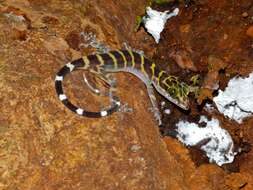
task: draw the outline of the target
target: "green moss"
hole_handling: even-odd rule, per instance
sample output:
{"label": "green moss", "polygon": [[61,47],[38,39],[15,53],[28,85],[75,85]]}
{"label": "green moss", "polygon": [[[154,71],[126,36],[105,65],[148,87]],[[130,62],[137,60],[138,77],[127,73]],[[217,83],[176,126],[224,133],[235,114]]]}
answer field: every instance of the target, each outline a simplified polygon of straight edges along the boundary
{"label": "green moss", "polygon": [[150,5],[156,4],[160,5],[172,2],[175,0],[150,0]]}
{"label": "green moss", "polygon": [[[146,5],[145,7],[145,11],[147,7],[151,7],[155,5],[159,5],[162,6],[163,4],[167,4],[173,2],[175,2],[175,0],[148,0]],[[142,19],[145,14],[145,13],[142,15],[138,15],[135,20],[135,24],[136,22],[134,30],[137,31],[138,31],[141,25],[143,20]],[[180,2],[182,0],[178,1]]]}
{"label": "green moss", "polygon": [[208,71],[211,71],[213,68],[213,66],[210,62],[208,65]]}
{"label": "green moss", "polygon": [[144,16],[137,16],[135,22],[136,22],[135,25],[134,31],[137,32],[138,31],[140,27],[142,22],[142,17]]}

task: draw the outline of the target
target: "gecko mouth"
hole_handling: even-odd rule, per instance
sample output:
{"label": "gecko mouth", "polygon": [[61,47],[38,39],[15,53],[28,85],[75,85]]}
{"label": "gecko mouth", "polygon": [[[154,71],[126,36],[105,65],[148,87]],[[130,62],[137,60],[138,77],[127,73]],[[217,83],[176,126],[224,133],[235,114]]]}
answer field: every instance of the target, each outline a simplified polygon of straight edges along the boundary
{"label": "gecko mouth", "polygon": [[177,98],[173,98],[172,96],[167,95],[165,96],[166,98],[167,99],[173,103],[177,106],[184,110],[189,110],[189,102],[188,98],[185,98],[181,100]]}

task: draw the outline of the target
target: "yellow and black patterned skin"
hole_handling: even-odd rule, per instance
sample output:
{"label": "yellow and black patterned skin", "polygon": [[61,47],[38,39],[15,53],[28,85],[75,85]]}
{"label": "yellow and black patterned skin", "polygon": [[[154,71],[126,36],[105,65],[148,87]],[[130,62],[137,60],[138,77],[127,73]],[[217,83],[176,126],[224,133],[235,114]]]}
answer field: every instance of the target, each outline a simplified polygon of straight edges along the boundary
{"label": "yellow and black patterned skin", "polygon": [[74,112],[80,115],[88,117],[96,118],[106,116],[111,114],[119,109],[120,105],[120,101],[115,101],[113,105],[109,109],[98,112],[93,112],[87,111],[72,104],[64,93],[62,85],[62,82],[65,76],[69,73],[76,70],[82,69],[90,71],[99,75],[104,75],[108,73],[119,72],[126,72],[134,74],[136,76],[146,84],[146,86],[151,86],[167,99],[177,105],[183,109],[188,109],[188,99],[183,100],[177,97],[173,97],[168,91],[168,87],[171,76],[166,72],[162,70],[159,70],[155,63],[152,62],[143,56],[143,55],[130,50],[115,50],[107,53],[101,54],[97,54],[85,56],[81,58],[68,63],[60,69],[56,76],[55,81],[55,86],[57,94],[62,103],[69,109]]}

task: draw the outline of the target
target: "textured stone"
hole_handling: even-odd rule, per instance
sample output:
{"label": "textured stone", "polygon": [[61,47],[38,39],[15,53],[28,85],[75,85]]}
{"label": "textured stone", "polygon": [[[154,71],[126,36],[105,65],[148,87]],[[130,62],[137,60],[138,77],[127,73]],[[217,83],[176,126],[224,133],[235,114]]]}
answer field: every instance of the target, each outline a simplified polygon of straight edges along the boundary
{"label": "textured stone", "polygon": [[253,38],[253,26],[251,26],[247,29],[246,33],[248,36]]}
{"label": "textured stone", "polygon": [[[241,39],[246,29],[242,27],[246,23],[238,24],[241,14],[233,14],[239,17],[233,18],[234,26],[227,20],[231,14],[229,1],[221,0],[201,1],[202,4],[195,8],[184,9],[181,13],[182,23],[178,24],[176,18],[170,22],[170,29],[164,32],[169,36],[175,35],[176,39],[163,41],[155,48],[152,38],[142,30],[137,33],[133,33],[136,16],[144,13],[146,0],[116,1],[80,1],[42,0],[38,1],[26,0],[6,0],[0,6],[0,103],[1,110],[0,117],[0,189],[10,190],[17,189],[35,190],[45,189],[52,190],[59,189],[98,190],[102,189],[161,190],[174,189],[178,190],[215,189],[237,188],[252,189],[253,161],[252,151],[239,157],[237,161],[241,171],[232,176],[225,169],[206,163],[200,155],[191,155],[192,151],[183,146],[177,141],[169,137],[165,139],[166,145],[160,136],[153,116],[148,109],[151,105],[144,85],[137,79],[129,74],[116,74],[118,88],[117,92],[123,103],[128,103],[133,109],[133,113],[116,113],[109,117],[101,119],[91,119],[79,117],[68,110],[59,102],[54,89],[54,81],[55,75],[59,68],[69,61],[97,50],[92,46],[85,47],[82,32],[96,34],[97,47],[114,49],[123,47],[123,41],[135,48],[143,50],[150,56],[161,48],[169,55],[168,48],[175,47],[175,42],[186,42],[180,47],[185,47],[193,56],[193,62],[199,72],[205,70],[204,57],[211,54],[208,50],[217,50],[217,57],[221,57],[233,64],[228,69],[229,74],[237,71],[250,70],[251,65],[241,65],[239,61],[242,57],[247,60],[246,46],[248,42]],[[81,73],[76,72],[67,77],[64,86],[69,97],[78,104],[90,110],[97,110],[108,100],[102,97],[92,96],[83,85]],[[225,127],[232,132],[234,138],[239,142],[243,139],[252,145],[252,130],[253,120],[249,119],[241,126],[236,126],[219,117]],[[178,113],[174,118],[175,109],[167,117],[172,127]],[[192,114],[194,118],[199,113],[193,108]],[[228,35],[228,39],[223,41],[224,30]],[[177,26],[187,26],[179,30],[183,33],[178,32]],[[138,145],[139,149],[133,149],[133,145]],[[226,15],[222,18],[221,9]],[[213,30],[218,27],[221,31]],[[181,34],[183,39],[178,40]]]}

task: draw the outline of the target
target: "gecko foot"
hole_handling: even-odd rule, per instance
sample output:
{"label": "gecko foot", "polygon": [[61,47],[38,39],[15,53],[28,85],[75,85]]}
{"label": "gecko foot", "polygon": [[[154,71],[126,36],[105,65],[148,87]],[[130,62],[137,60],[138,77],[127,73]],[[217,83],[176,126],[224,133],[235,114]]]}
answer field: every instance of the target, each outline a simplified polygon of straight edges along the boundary
{"label": "gecko foot", "polygon": [[122,104],[119,109],[119,112],[133,112],[133,108],[129,107],[128,103],[124,103],[126,104]]}
{"label": "gecko foot", "polygon": [[152,112],[154,116],[156,121],[157,121],[159,126],[162,126],[162,122],[161,115],[159,109],[155,107],[150,107],[152,108],[148,108],[150,109],[148,110]]}

